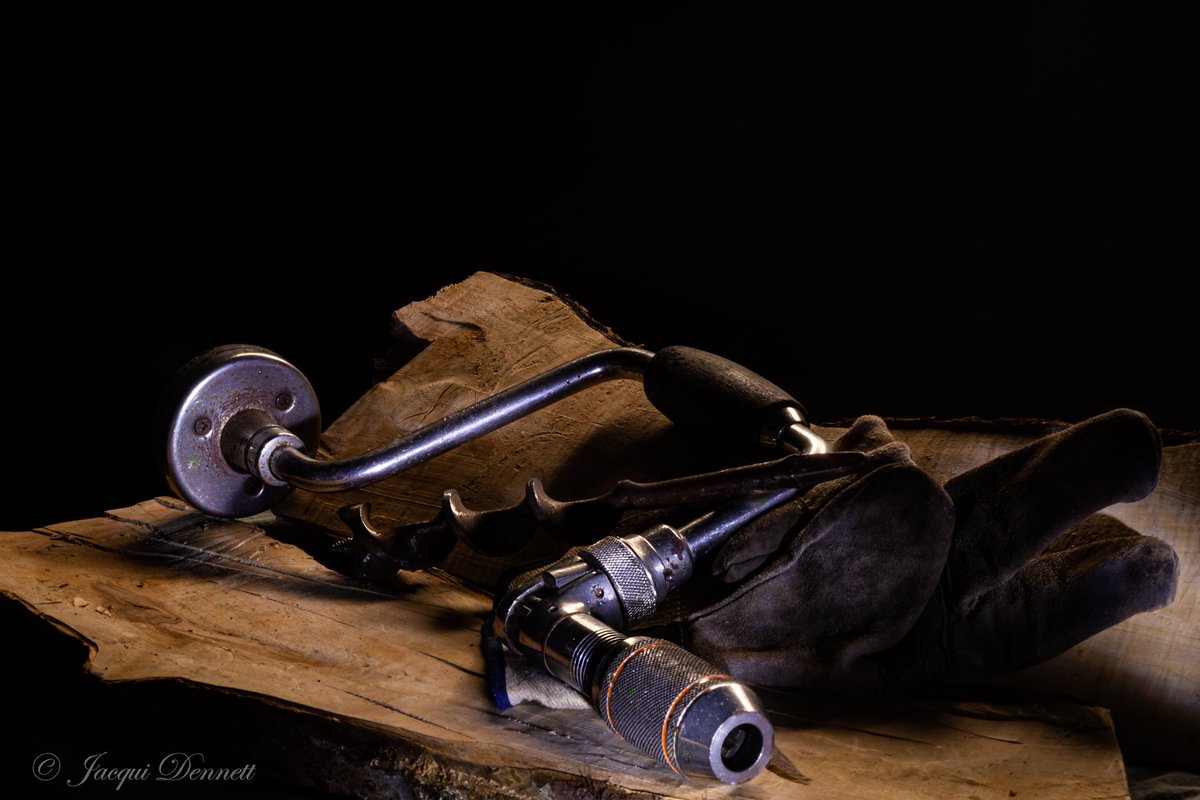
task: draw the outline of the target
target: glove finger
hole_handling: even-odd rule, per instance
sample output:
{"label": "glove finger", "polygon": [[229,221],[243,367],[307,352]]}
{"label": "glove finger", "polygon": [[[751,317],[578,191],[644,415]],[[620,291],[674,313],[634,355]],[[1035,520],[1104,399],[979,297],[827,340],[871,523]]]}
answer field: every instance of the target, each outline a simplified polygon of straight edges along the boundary
{"label": "glove finger", "polygon": [[1173,601],[1178,579],[1179,563],[1177,554],[1167,542],[1135,532],[1114,518],[1102,514],[1092,517],[1069,532],[1044,553],[1016,573],[1011,579],[982,597],[955,629],[951,639],[957,671],[1003,672],[1021,669],[1060,654],[1076,644],[1136,614],[1161,608]]}
{"label": "glove finger", "polygon": [[688,646],[747,680],[774,685],[813,685],[844,677],[845,668],[863,654],[891,647],[910,628],[939,581],[953,526],[953,507],[939,484],[914,465],[892,464],[870,473],[827,503],[778,555],[726,597],[685,620]]}
{"label": "glove finger", "polygon": [[991,461],[948,481],[945,488],[956,505],[956,530],[948,563],[950,604],[968,603],[1008,579],[1039,553],[1063,531],[1111,503],[1136,501],[1152,491],[1157,481],[1161,454],[1161,438],[1146,415],[1127,409],[1119,409],[1086,420]]}

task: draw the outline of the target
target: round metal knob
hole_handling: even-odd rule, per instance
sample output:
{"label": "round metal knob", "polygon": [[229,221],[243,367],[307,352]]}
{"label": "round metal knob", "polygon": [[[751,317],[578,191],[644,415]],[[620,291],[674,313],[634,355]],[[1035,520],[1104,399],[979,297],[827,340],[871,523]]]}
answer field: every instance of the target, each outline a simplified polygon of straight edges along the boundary
{"label": "round metal knob", "polygon": [[175,376],[168,389],[166,408],[165,474],[173,491],[198,510],[220,517],[244,517],[263,512],[279,502],[291,489],[284,481],[265,480],[245,469],[245,459],[268,460],[271,454],[253,448],[254,433],[274,425],[291,435],[287,443],[311,451],[315,450],[321,430],[319,403],[309,381],[290,363],[269,350],[249,345],[228,345],[208,351],[187,364]]}

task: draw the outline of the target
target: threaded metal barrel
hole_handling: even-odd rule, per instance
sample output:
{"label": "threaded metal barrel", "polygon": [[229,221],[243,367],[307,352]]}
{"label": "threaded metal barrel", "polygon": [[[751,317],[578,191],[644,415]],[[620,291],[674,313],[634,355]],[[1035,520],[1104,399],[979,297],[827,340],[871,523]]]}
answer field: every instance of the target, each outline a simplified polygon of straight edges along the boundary
{"label": "threaded metal barrel", "polygon": [[589,670],[595,667],[594,657],[605,648],[617,645],[625,638],[620,632],[610,628],[590,631],[586,637],[578,646],[571,661],[573,685],[580,690],[586,692],[591,676]]}

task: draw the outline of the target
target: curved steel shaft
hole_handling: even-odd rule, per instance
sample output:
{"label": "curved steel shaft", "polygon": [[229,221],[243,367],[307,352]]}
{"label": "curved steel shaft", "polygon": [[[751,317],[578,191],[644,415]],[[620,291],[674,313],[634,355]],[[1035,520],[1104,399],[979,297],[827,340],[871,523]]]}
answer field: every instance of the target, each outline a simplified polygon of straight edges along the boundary
{"label": "curved steel shaft", "polygon": [[758,374],[713,354],[684,347],[667,347],[655,353],[632,347],[615,347],[582,356],[487,397],[434,423],[361,454],[329,460],[313,456],[320,429],[319,410],[310,384],[292,365],[270,352],[244,344],[214,349],[185,366],[172,384],[175,403],[168,408],[165,464],[171,488],[199,510],[218,516],[245,516],[267,510],[293,487],[327,493],[354,489],[397,474],[598,383],[623,378],[640,380],[647,400],[676,424],[691,426],[699,435],[742,447],[753,444],[808,454],[825,453],[828,446],[807,426],[807,417],[797,400]]}
{"label": "curved steel shaft", "polygon": [[596,384],[616,379],[641,377],[653,354],[640,348],[623,347],[604,350],[581,357],[510,387],[397,440],[357,456],[335,460],[324,460],[311,457],[295,447],[279,447],[268,464],[275,477],[293,486],[316,492],[334,492],[356,488],[390,476],[501,427],[513,421]]}

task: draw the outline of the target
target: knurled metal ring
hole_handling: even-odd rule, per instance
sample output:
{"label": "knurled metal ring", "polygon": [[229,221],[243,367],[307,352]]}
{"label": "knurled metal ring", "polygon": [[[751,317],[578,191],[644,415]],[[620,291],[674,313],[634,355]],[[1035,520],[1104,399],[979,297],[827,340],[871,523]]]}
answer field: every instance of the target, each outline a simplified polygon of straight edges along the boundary
{"label": "knurled metal ring", "polygon": [[655,613],[657,595],[649,569],[622,539],[609,536],[580,551],[580,555],[606,573],[616,590],[624,615],[626,628],[651,617]]}

